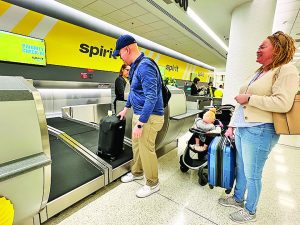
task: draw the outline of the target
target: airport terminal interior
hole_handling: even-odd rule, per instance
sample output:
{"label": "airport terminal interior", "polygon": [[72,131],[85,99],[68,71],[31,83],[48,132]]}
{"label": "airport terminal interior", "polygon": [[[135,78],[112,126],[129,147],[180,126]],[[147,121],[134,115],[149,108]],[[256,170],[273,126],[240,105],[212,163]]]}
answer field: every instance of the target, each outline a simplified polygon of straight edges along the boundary
{"label": "airport terminal interior", "polygon": [[[256,51],[263,40],[278,30],[290,35],[295,41],[296,52],[291,63],[300,71],[300,0],[114,0],[45,0],[41,1],[27,0],[1,0],[0,5],[0,217],[0,225],[134,225],[144,224],[148,225],[236,224],[228,216],[237,209],[218,205],[218,198],[233,195],[234,171],[230,178],[231,186],[222,188],[220,183],[213,185],[210,179],[211,168],[208,162],[211,150],[199,153],[190,150],[190,145],[194,139],[192,127],[196,118],[202,117],[206,111],[213,107],[217,109],[216,117],[225,125],[220,132],[210,135],[225,141],[223,147],[234,152],[234,147],[223,135],[232,115],[236,103],[234,99],[242,82],[259,68],[256,58]],[[124,184],[120,178],[129,172],[133,163],[132,140],[132,110],[128,111],[123,129],[121,148],[111,150],[118,152],[114,155],[106,155],[102,152],[109,139],[103,139],[104,121],[113,117],[124,108],[126,101],[115,101],[115,81],[118,77],[123,63],[122,58],[113,56],[118,36],[128,34],[136,40],[140,51],[157,63],[162,79],[172,95],[164,111],[164,123],[156,138],[155,148],[158,159],[158,170],[160,190],[144,198],[137,197],[135,192],[146,183],[145,178]],[[251,224],[272,225],[300,224],[300,135],[281,135],[266,163],[262,177],[262,190],[256,214],[257,221]],[[192,84],[196,79],[197,93],[192,95]],[[123,96],[128,96],[130,86],[127,82]],[[222,170],[216,166],[216,173]],[[233,169],[235,160],[231,159]]]}

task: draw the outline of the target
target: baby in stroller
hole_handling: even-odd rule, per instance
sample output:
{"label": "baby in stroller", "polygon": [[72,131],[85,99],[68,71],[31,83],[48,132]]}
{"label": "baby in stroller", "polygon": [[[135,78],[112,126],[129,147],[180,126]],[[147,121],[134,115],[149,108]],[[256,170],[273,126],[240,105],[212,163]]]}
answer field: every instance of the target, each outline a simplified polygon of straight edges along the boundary
{"label": "baby in stroller", "polygon": [[202,118],[197,118],[192,128],[189,129],[190,132],[193,133],[192,137],[188,140],[187,146],[184,152],[180,157],[180,168],[182,172],[186,172],[190,169],[199,169],[207,165],[207,150],[210,143],[214,137],[220,135],[221,131],[221,123],[215,119],[216,108],[212,108],[203,114]]}
{"label": "baby in stroller", "polygon": [[209,143],[210,143],[214,136],[210,136],[206,134],[209,133],[220,133],[221,131],[220,127],[214,125],[216,117],[215,114],[216,114],[216,110],[215,108],[211,108],[210,110],[205,113],[204,114],[202,120],[201,118],[197,118],[193,126],[190,130],[191,131],[196,134],[195,137],[195,144],[190,144],[189,147],[196,152],[200,152],[207,151]]}
{"label": "baby in stroller", "polygon": [[199,180],[199,184],[204,185],[207,183],[207,167],[208,151],[208,147],[211,142],[215,137],[220,135],[224,131],[230,120],[232,113],[234,110],[234,106],[230,105],[222,105],[216,109],[212,108],[207,111],[205,111],[199,115],[200,117],[196,119],[194,125],[189,130],[192,134],[183,153],[180,157],[179,164],[180,162],[180,170],[183,172],[187,172],[189,169],[198,170]]}

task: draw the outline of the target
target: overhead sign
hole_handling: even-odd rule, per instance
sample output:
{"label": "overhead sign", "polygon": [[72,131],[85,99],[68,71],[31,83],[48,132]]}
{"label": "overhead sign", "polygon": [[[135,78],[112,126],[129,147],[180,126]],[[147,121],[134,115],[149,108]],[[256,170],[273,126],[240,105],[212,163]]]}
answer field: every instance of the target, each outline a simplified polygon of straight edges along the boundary
{"label": "overhead sign", "polygon": [[12,33],[3,31],[0,31],[0,60],[4,61],[22,63],[38,65],[46,65],[45,46],[44,40],[34,38],[17,34]]}
{"label": "overhead sign", "polygon": [[[111,37],[70,23],[52,18],[29,10],[25,17],[22,17],[19,22],[13,21],[13,24],[7,24],[11,26],[10,30],[16,33],[21,37],[28,35],[34,35],[45,40],[47,51],[47,65],[53,65],[80,68],[86,68],[103,71],[115,72],[119,72],[123,62],[119,57],[113,57],[112,54],[116,44],[116,38]],[[157,62],[164,76],[170,78],[186,80],[190,80],[192,74],[201,74],[201,82],[208,82],[210,71],[205,68],[156,52],[140,47],[140,51]],[[0,14],[7,13],[13,17],[15,13],[22,13],[24,10],[20,7],[14,6],[14,10],[8,10],[12,5],[0,0]],[[39,50],[28,43],[21,51],[23,55],[25,51],[28,54],[34,52],[35,54]],[[6,50],[6,53],[1,52],[1,55],[10,55],[10,57],[18,57],[17,52],[11,53]],[[4,41],[0,41],[0,51],[4,50],[9,40]],[[28,63],[23,60],[19,60],[18,62]],[[38,52],[42,55],[46,50]],[[44,42],[38,39],[33,40]],[[8,60],[5,61],[12,61],[12,59]],[[29,40],[33,39],[28,37]],[[181,1],[181,4],[185,2]],[[1,60],[6,60],[2,58]]]}

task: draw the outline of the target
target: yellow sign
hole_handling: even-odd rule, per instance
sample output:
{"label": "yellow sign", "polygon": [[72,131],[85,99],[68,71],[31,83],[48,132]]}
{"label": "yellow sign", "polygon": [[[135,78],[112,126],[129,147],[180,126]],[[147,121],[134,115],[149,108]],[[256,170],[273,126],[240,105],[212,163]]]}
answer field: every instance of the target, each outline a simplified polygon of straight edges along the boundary
{"label": "yellow sign", "polygon": [[43,40],[38,39],[7,32],[0,31],[0,60],[4,61],[22,63],[32,64],[39,65],[46,65],[45,49],[45,45]]}
{"label": "yellow sign", "polygon": [[[13,31],[23,35],[30,35],[32,31],[37,37],[41,37],[45,40],[47,53],[46,51],[47,64],[80,68],[100,70],[104,71],[119,72],[120,68],[123,63],[119,57],[116,58],[112,57],[112,53],[115,47],[116,39],[94,31],[59,20],[54,19],[38,13],[34,13],[29,10],[27,14],[17,23],[11,25]],[[177,79],[190,80],[193,74],[201,74],[200,78],[203,83],[208,81],[210,71],[201,67],[146,49],[140,48],[141,51],[145,53],[145,55],[156,61],[165,77],[173,78]],[[0,13],[7,13],[10,4],[0,1]],[[21,14],[25,11],[20,7],[15,6],[14,10],[11,11],[16,14],[19,9]],[[45,24],[42,30],[39,26],[40,24]]]}
{"label": "yellow sign", "polygon": [[45,38],[47,49],[47,60],[48,64],[94,69],[117,72],[123,63],[121,59],[112,57],[112,53],[115,47],[116,39],[110,37],[96,32],[61,21],[58,21],[52,29],[46,36]]}
{"label": "yellow sign", "polygon": [[[115,47],[116,39],[72,24],[59,20],[45,38],[47,49],[47,60],[49,64],[68,66],[101,70],[106,71],[119,72],[121,66],[124,62],[118,57],[113,58],[112,53]],[[167,77],[178,79],[190,80],[192,72],[193,73],[201,74],[201,82],[207,82],[209,70],[159,53],[147,49],[139,48],[146,56],[150,57],[157,62],[164,76]]]}

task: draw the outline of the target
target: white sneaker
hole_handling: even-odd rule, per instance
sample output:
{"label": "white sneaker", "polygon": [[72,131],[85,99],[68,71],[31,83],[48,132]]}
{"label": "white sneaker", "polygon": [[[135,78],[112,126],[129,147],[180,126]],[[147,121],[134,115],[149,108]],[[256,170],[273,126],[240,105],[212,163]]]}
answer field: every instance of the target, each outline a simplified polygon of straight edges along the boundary
{"label": "white sneaker", "polygon": [[154,193],[159,191],[160,190],[159,183],[155,186],[151,187],[147,185],[145,185],[139,189],[136,193],[136,196],[140,198],[143,198],[148,196]]}
{"label": "white sneaker", "polygon": [[141,180],[145,177],[141,176],[135,176],[130,172],[125,175],[121,177],[121,181],[124,183],[133,182],[131,181],[137,180]]}

